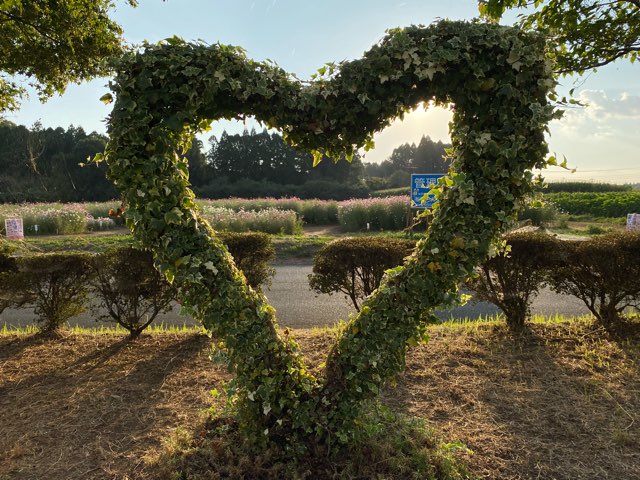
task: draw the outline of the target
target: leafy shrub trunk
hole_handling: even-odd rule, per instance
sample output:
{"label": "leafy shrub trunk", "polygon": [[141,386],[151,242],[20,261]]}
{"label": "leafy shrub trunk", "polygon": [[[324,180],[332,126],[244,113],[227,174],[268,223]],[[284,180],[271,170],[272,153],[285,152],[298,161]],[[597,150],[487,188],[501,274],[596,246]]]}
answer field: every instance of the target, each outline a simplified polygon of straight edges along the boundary
{"label": "leafy shrub trunk", "polygon": [[623,232],[596,236],[584,242],[565,242],[562,259],[551,272],[551,284],[554,290],[560,293],[572,295],[582,300],[591,312],[605,327],[610,328],[619,323],[626,308],[640,306],[640,232]]}
{"label": "leafy shrub trunk", "polygon": [[[91,263],[92,271],[92,289],[97,295],[99,301],[92,310],[97,320],[111,320],[128,330],[131,337],[136,337],[151,324],[158,314],[171,310],[171,302],[176,298],[177,292],[154,267],[151,253],[130,247],[112,249],[95,257]],[[101,313],[100,307],[104,308],[107,313]]]}
{"label": "leafy shrub trunk", "polygon": [[336,240],[324,246],[314,258],[313,273],[309,275],[309,286],[318,293],[331,294],[341,292],[348,296],[357,310],[360,311],[360,302],[378,288],[386,270],[399,266],[415,247],[416,241],[371,237],[365,238],[349,238]]}
{"label": "leafy shrub trunk", "polygon": [[70,253],[66,252],[30,255],[18,258],[18,266],[19,272],[16,276],[16,281],[23,290],[23,303],[33,305],[43,332],[54,332],[65,322],[71,318],[85,311],[91,273],[89,266],[91,255],[79,252]]}
{"label": "leafy shrub trunk", "polygon": [[467,286],[475,293],[477,298],[494,304],[502,310],[506,318],[508,326],[515,331],[521,330],[530,314],[530,303],[542,287],[546,284],[549,268],[554,265],[553,260],[561,248],[560,242],[548,235],[540,233],[511,233],[504,237],[507,246],[506,250],[485,261],[478,269],[477,275],[467,280]]}

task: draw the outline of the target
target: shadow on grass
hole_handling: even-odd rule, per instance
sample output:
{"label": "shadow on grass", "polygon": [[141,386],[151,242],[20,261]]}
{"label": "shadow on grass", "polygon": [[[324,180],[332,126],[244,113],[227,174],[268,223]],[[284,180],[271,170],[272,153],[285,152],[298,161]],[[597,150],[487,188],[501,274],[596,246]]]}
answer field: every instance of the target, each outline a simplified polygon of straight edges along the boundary
{"label": "shadow on grass", "polygon": [[[174,403],[196,401],[200,392],[180,388],[183,382],[180,373],[202,353],[209,341],[205,335],[177,336],[148,336],[131,343],[126,339],[96,339],[95,343],[87,345],[78,340],[68,339],[56,349],[54,341],[47,345],[48,357],[39,357],[43,365],[41,374],[22,375],[18,370],[0,387],[0,422],[3,433],[0,443],[0,451],[21,453],[16,460],[0,465],[0,479],[4,473],[14,480],[40,478],[90,479],[135,477],[135,471],[140,469],[141,456],[147,448],[159,445],[158,433],[176,423],[175,417],[168,413],[174,410]],[[78,357],[85,348],[95,348],[91,353]]]}
{"label": "shadow on grass", "polygon": [[400,380],[397,389],[386,393],[388,402],[431,421],[435,426],[456,435],[476,453],[470,463],[474,473],[489,477],[506,479],[533,478],[575,479],[580,478],[640,478],[637,448],[640,438],[639,419],[640,400],[636,393],[640,387],[640,364],[638,360],[638,337],[625,339],[626,351],[595,325],[531,325],[519,334],[512,334],[504,327],[496,326],[459,336],[448,334],[420,349],[409,362],[407,372]]}
{"label": "shadow on grass", "polygon": [[6,361],[17,356],[27,349],[50,342],[54,342],[60,339],[62,336],[59,332],[39,331],[35,333],[27,335],[20,335],[15,338],[7,337],[0,337],[0,362]]}
{"label": "shadow on grass", "polygon": [[122,338],[106,348],[102,349],[98,349],[79,358],[67,367],[68,370],[79,368],[86,373],[101,366],[112,357],[120,352],[124,348],[128,346],[135,348],[135,340],[128,336]]}

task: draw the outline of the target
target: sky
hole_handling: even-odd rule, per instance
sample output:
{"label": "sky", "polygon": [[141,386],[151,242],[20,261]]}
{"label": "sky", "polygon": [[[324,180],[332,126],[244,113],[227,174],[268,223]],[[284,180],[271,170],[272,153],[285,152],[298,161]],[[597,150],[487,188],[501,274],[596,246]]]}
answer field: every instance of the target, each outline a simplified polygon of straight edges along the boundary
{"label": "sky", "polygon": [[[136,9],[119,0],[112,17],[123,26],[125,39],[134,45],[146,40],[152,42],[176,35],[186,39],[243,46],[249,57],[258,60],[271,59],[284,69],[306,80],[327,62],[355,59],[383,37],[386,29],[414,24],[429,24],[441,18],[456,20],[472,19],[477,16],[477,3],[472,0],[451,0],[447,2],[428,0],[225,0],[140,0]],[[632,64],[623,59],[582,77],[564,77],[558,91],[565,95],[575,86],[574,96],[587,106],[567,110],[563,119],[552,122],[548,139],[550,151],[559,157],[566,156],[569,166],[578,169],[574,174],[555,166],[545,170],[542,175],[549,181],[595,180],[622,183],[640,183],[640,62]],[[21,110],[6,115],[7,120],[29,126],[38,120],[45,127],[81,126],[87,131],[106,132],[105,119],[111,108],[98,100],[108,90],[108,79],[102,78],[78,85],[71,85],[64,94],[41,104],[35,95],[23,102]],[[365,162],[382,162],[400,144],[418,142],[423,135],[445,142],[449,140],[448,127],[450,112],[441,108],[420,108],[376,135],[376,148],[365,155]],[[218,136],[224,130],[238,134],[246,125],[217,121],[204,139],[212,134]],[[509,25],[515,21],[515,14],[511,14],[501,22]],[[246,127],[261,127],[248,120]]]}

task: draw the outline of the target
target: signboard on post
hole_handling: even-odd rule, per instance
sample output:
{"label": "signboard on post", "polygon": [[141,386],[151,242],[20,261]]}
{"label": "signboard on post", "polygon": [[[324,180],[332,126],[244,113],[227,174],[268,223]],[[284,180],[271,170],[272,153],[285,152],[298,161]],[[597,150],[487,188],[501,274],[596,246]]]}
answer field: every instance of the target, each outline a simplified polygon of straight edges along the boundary
{"label": "signboard on post", "polygon": [[5,230],[7,239],[12,240],[20,240],[24,239],[23,221],[22,218],[5,218]]}
{"label": "signboard on post", "polygon": [[[439,178],[444,177],[446,174],[439,173],[437,174],[411,174],[411,207],[419,209],[428,209],[432,208],[436,200],[434,195],[430,195],[430,191],[437,183]],[[426,200],[423,202],[423,197]]]}
{"label": "signboard on post", "polygon": [[627,230],[640,230],[640,214],[635,213],[631,213],[627,215]]}

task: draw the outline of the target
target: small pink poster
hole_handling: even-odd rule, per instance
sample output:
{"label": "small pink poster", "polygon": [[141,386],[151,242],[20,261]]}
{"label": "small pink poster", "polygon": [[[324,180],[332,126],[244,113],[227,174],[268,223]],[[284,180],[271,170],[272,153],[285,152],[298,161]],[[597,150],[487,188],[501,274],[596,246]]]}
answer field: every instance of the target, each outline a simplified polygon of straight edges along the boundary
{"label": "small pink poster", "polygon": [[24,239],[23,221],[22,218],[5,218],[5,227],[6,235],[7,239],[12,240],[19,240]]}

